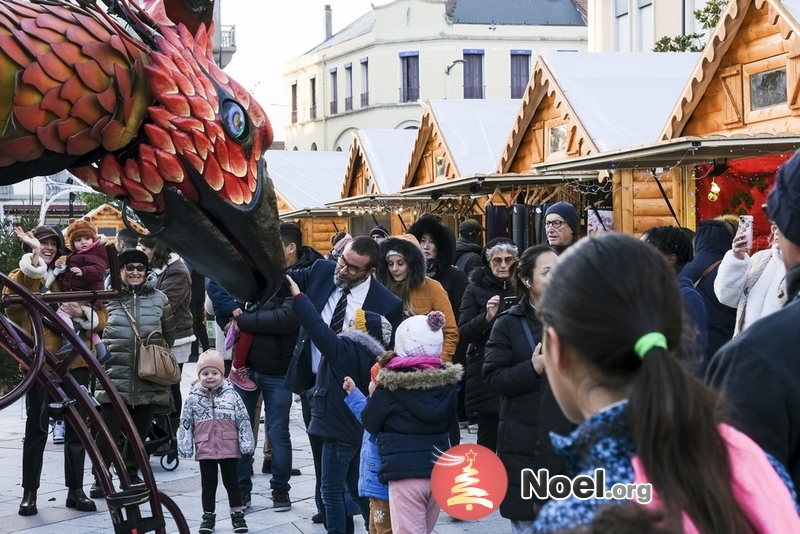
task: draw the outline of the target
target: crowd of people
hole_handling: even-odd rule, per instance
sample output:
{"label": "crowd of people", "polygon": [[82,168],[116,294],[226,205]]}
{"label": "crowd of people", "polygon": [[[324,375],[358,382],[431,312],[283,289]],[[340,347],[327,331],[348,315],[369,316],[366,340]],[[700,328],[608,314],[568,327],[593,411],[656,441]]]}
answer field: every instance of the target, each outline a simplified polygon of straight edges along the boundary
{"label": "crowd of people", "polygon": [[[510,487],[499,509],[514,534],[541,532],[609,532],[626,523],[649,532],[800,532],[796,486],[800,481],[800,428],[793,423],[794,408],[800,408],[794,372],[800,372],[788,331],[800,312],[800,154],[780,168],[765,209],[772,226],[771,248],[749,257],[744,237],[731,216],[700,222],[696,233],[672,226],[651,227],[639,239],[612,233],[581,239],[579,211],[566,201],[550,205],[542,218],[547,242],[526,248],[503,236],[483,242],[484,227],[473,218],[459,223],[458,236],[436,216],[426,214],[399,236],[379,224],[367,235],[336,234],[325,256],[305,245],[298,224],[280,224],[287,280],[272,299],[251,309],[196,272],[156,238],[119,233],[116,240],[122,296],[106,303],[71,302],[61,305],[63,320],[99,358],[144,441],[158,412],[170,415],[181,457],[194,457],[200,464],[203,513],[200,534],[215,531],[218,475],[226,488],[233,532],[248,532],[245,512],[251,504],[253,461],[262,409],[265,429],[263,472],[269,473],[274,512],[291,510],[292,447],[288,421],[294,394],[299,397],[313,457],[316,513],[309,519],[333,533],[431,533],[440,513],[429,483],[437,454],[459,443],[462,429],[477,425],[477,443],[497,453],[507,472]],[[11,277],[37,292],[96,287],[111,273],[90,252],[104,244],[89,221],[71,221],[65,244],[58,229],[43,225],[30,232],[14,230],[27,251]],[[654,498],[646,504],[605,496],[524,499],[523,469],[570,476],[590,475],[605,468],[607,484],[652,483]],[[153,333],[170,346],[180,366],[197,357],[197,376],[185,400],[179,388],[150,383],[136,374],[137,338]],[[24,452],[21,515],[34,515],[48,422],[46,390],[36,385],[29,392]],[[89,512],[106,492],[99,472],[88,496],[82,490],[84,451],[67,426],[65,452],[66,506]],[[101,388],[94,392],[111,435],[120,435],[122,425]],[[199,290],[217,323],[216,350],[209,347]],[[126,449],[127,479],[141,483],[135,457]],[[56,355],[63,344],[54,328],[47,329],[47,349]],[[80,358],[73,365],[72,374],[88,387],[89,374]],[[7,315],[26,329],[31,322],[12,306]],[[106,466],[112,453],[102,448]],[[70,249],[65,266],[58,259]]]}

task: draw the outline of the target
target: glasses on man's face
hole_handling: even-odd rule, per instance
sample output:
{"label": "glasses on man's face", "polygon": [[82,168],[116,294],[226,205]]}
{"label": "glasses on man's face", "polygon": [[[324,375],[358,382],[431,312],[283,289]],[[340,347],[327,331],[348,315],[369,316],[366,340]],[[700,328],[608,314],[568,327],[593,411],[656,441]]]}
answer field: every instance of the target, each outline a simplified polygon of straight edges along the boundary
{"label": "glasses on man's face", "polygon": [[508,265],[512,264],[514,260],[514,257],[510,256],[508,257],[495,257],[491,259],[491,263],[494,265],[498,266],[504,263]]}
{"label": "glasses on man's face", "polygon": [[142,273],[146,270],[145,266],[141,264],[125,264],[124,269],[128,272],[134,272],[134,271]]}
{"label": "glasses on man's face", "polygon": [[555,229],[560,229],[561,227],[565,222],[566,221],[560,220],[552,220],[550,221],[546,221],[545,224],[545,228],[553,227]]}
{"label": "glasses on man's face", "polygon": [[348,263],[345,259],[343,255],[341,255],[337,258],[337,262],[343,266],[348,275],[355,276],[362,272],[366,270],[366,268],[359,268],[358,266]]}

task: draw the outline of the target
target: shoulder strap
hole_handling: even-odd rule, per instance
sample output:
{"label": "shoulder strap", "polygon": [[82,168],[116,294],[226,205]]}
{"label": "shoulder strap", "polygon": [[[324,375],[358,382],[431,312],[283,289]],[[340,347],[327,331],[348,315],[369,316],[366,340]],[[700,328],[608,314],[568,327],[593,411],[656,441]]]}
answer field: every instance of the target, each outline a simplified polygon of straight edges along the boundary
{"label": "shoulder strap", "polygon": [[120,303],[133,329],[135,335],[139,344],[142,344],[141,337],[140,335],[134,319],[125,305],[121,300]]}
{"label": "shoulder strap", "polygon": [[526,316],[524,315],[518,317],[521,323],[527,339],[530,345],[532,351],[534,351],[536,347],[532,333],[528,324],[526,320]]}
{"label": "shoulder strap", "polygon": [[722,260],[717,260],[717,261],[713,263],[704,271],[699,279],[693,284],[694,288],[698,288],[697,287],[704,278],[714,270],[717,266],[721,264]]}

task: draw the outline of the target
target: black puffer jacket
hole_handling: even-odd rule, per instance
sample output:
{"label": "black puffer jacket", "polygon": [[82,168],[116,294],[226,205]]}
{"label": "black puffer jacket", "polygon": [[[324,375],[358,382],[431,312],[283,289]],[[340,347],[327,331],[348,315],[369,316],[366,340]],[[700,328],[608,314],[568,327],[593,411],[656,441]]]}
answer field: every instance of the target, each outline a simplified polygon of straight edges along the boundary
{"label": "black puffer jacket", "polygon": [[469,282],[466,273],[454,267],[452,263],[455,252],[455,238],[451,229],[441,224],[431,217],[422,217],[408,228],[408,233],[414,235],[420,243],[424,234],[428,234],[436,245],[437,255],[435,259],[427,261],[427,273],[429,277],[439,282],[447,293],[457,322],[459,320],[461,302],[464,293]]}
{"label": "black puffer jacket", "polygon": [[470,276],[474,270],[482,266],[482,255],[483,247],[470,241],[463,237],[459,237],[456,242],[456,251],[454,259],[454,265],[466,274]]}
{"label": "black puffer jacket", "polygon": [[[168,299],[165,294],[156,289],[156,275],[151,272],[140,288],[123,285],[121,299],[108,301],[109,318],[103,333],[103,342],[111,356],[104,366],[109,378],[126,404],[132,406],[152,404],[162,406],[170,406],[172,397],[171,387],[161,385],[139,378],[137,371],[138,367],[138,345],[133,328],[123,306],[132,315],[143,342],[153,332],[158,332],[150,340],[163,339],[171,347],[175,339],[173,315]],[[96,396],[99,403],[110,403],[109,397],[102,389],[98,389]]]}
{"label": "black puffer jacket", "polygon": [[495,294],[500,296],[500,309],[497,314],[502,311],[503,297],[515,295],[512,281],[499,279],[493,275],[489,266],[474,271],[470,276],[471,282],[465,291],[461,306],[459,325],[459,338],[472,345],[467,353],[465,406],[467,413],[498,413],[500,406],[500,396],[490,391],[482,377],[484,359],[485,345],[489,338],[493,323],[486,320],[486,304]]}
{"label": "black puffer jacket", "polygon": [[246,359],[248,367],[259,373],[275,376],[285,376],[290,363],[295,344],[297,340],[300,324],[292,309],[292,299],[287,288],[283,285],[278,294],[254,311],[244,311],[237,319],[238,326],[244,332],[249,332],[253,334],[253,342]]}
{"label": "black puffer jacket", "polygon": [[537,471],[542,468],[548,469],[551,476],[560,473],[564,462],[553,450],[549,438],[550,430],[562,435],[568,434],[572,426],[555,403],[544,402],[545,391],[552,397],[546,384],[546,377],[537,375],[533,369],[531,358],[533,350],[521,322],[526,321],[532,334],[534,346],[541,341],[542,326],[532,307],[528,306],[527,313],[517,305],[498,316],[486,347],[483,376],[490,390],[502,396],[499,419],[497,453],[507,470],[509,489],[500,507],[501,516],[509,519],[525,521],[535,520],[532,502],[521,498],[521,470],[527,468]]}

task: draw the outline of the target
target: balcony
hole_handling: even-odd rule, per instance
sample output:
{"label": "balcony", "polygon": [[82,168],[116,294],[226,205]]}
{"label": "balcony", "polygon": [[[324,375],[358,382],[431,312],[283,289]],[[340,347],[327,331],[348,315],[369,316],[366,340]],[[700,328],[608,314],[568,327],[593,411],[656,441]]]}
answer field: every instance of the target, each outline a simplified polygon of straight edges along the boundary
{"label": "balcony", "polygon": [[369,92],[364,92],[366,93],[361,93],[360,97],[361,99],[361,108],[364,108],[369,106]]}
{"label": "balcony", "polygon": [[330,102],[330,115],[334,115],[338,114],[338,100],[334,100]]}
{"label": "balcony", "polygon": [[479,85],[480,86],[470,86],[464,85],[464,99],[484,99],[484,87]]}
{"label": "balcony", "polygon": [[400,102],[416,102],[419,98],[420,93],[420,89],[417,85],[416,87],[404,87],[400,89]]}
{"label": "balcony", "polygon": [[353,109],[353,98],[354,97],[350,96],[345,98],[345,112],[352,111]]}
{"label": "balcony", "polygon": [[309,116],[311,120],[315,120],[317,118],[316,105],[314,105],[309,108]]}
{"label": "balcony", "polygon": [[223,68],[229,64],[233,55],[236,51],[235,26],[231,25],[220,26],[219,35],[215,34],[213,38],[213,55],[218,65]]}

